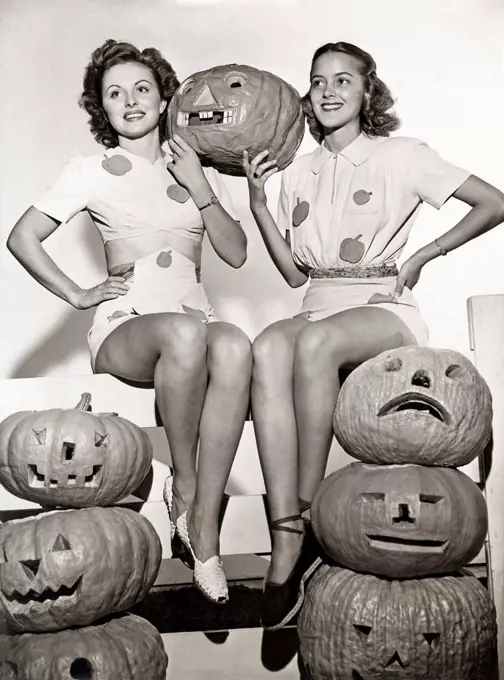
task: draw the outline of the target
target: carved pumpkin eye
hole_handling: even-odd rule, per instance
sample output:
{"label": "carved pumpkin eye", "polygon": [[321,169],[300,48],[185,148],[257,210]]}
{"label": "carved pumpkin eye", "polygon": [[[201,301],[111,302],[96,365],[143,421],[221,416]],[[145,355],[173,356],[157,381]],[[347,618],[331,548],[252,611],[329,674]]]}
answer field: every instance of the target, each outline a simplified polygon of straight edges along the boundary
{"label": "carved pumpkin eye", "polygon": [[244,76],[237,74],[232,74],[226,77],[226,84],[231,88],[240,88],[246,84],[247,80]]}
{"label": "carved pumpkin eye", "polygon": [[372,627],[370,626],[358,624],[353,624],[353,625],[355,629],[363,639],[366,639],[370,634],[372,630]]}
{"label": "carved pumpkin eye", "polygon": [[67,539],[61,534],[59,534],[56,539],[54,544],[50,552],[58,552],[71,550],[71,546]]}
{"label": "carved pumpkin eye", "polygon": [[46,438],[46,428],[42,428],[38,429],[32,429],[32,432],[34,436],[35,440],[37,444],[41,445],[45,444]]}
{"label": "carved pumpkin eye", "polygon": [[2,546],[0,546],[0,564],[8,562],[5,550],[6,549]]}
{"label": "carved pumpkin eye", "polygon": [[456,378],[462,377],[464,372],[462,367],[461,366],[456,364],[452,364],[446,369],[445,374],[447,377],[455,379]]}
{"label": "carved pumpkin eye", "polygon": [[443,500],[442,496],[426,494],[420,494],[419,497],[420,502],[431,504],[435,504],[438,503]]}
{"label": "carved pumpkin eye", "polygon": [[424,633],[423,635],[426,641],[429,645],[431,648],[436,649],[439,643],[441,634],[439,633]]}
{"label": "carved pumpkin eye", "polygon": [[385,494],[380,492],[365,492],[361,494],[361,498],[365,500],[372,501],[380,500],[384,501],[385,499]]}
{"label": "carved pumpkin eye", "polygon": [[189,93],[194,87],[195,81],[193,78],[189,78],[181,85],[179,90],[179,94],[184,95]]}
{"label": "carved pumpkin eye", "polygon": [[89,660],[85,658],[76,658],[72,663],[70,669],[70,675],[72,679],[79,680],[92,680],[94,676],[93,666]]}
{"label": "carved pumpkin eye", "polygon": [[0,662],[0,678],[7,680],[13,680],[18,677],[18,668],[17,664],[13,662],[8,661],[6,662]]}
{"label": "carved pumpkin eye", "polygon": [[363,676],[356,670],[354,668],[352,672],[352,676],[351,680],[364,680]]}
{"label": "carved pumpkin eye", "polygon": [[98,447],[107,446],[109,437],[108,433],[105,433],[95,432],[95,446]]}
{"label": "carved pumpkin eye", "polygon": [[392,357],[394,358],[389,358],[385,361],[384,366],[386,372],[395,372],[401,369],[403,364],[402,360],[398,357]]}

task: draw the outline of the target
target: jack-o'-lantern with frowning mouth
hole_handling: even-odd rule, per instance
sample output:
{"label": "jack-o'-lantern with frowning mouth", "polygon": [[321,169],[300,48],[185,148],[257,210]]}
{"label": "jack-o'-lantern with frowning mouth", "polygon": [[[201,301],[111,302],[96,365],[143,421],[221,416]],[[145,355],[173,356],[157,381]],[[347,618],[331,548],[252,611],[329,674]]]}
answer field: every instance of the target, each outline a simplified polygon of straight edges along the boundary
{"label": "jack-o'-lantern with frowning mouth", "polygon": [[244,172],[242,167],[243,151],[247,150],[251,159],[264,150],[269,149],[269,160],[276,159],[279,170],[283,169],[292,161],[304,135],[305,123],[299,94],[292,86],[274,74],[245,65],[229,64],[219,66],[191,75],[180,86],[170,102],[168,112],[168,136],[179,135],[196,151],[202,160],[225,174],[243,176]]}
{"label": "jack-o'-lantern with frowning mouth", "polygon": [[396,464],[409,463],[423,465],[458,467],[469,463],[484,450],[491,437],[492,419],[492,398],[488,385],[472,363],[465,357],[456,351],[413,346],[408,346],[384,352],[360,365],[351,373],[342,386],[334,414],[334,433],[339,443],[348,454],[364,462],[380,464]]}
{"label": "jack-o'-lantern with frowning mouth", "polygon": [[117,507],[109,508],[94,507],[77,510],[55,511],[20,520],[13,520],[0,525],[0,634],[53,631],[90,623],[110,614],[123,611],[143,599],[156,578],[161,560],[161,545],[158,535],[146,518],[130,509]]}
{"label": "jack-o'-lantern with frowning mouth", "polygon": [[337,563],[351,569],[391,578],[411,578],[451,572],[470,563],[483,546],[488,526],[486,502],[478,486],[466,475],[456,469],[410,465],[385,466],[354,463],[335,472],[324,479],[317,490],[312,505],[312,525],[317,538],[327,554]]}

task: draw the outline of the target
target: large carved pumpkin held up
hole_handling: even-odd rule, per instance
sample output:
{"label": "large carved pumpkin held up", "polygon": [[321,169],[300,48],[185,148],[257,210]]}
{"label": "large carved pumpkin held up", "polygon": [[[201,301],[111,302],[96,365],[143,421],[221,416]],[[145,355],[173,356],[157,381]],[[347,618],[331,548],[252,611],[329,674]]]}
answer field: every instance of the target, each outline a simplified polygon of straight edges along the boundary
{"label": "large carved pumpkin held up", "polygon": [[85,393],[75,409],[57,409],[19,412],[11,415],[0,424],[0,483],[13,494],[46,507],[83,507],[101,505],[112,505],[127,496],[139,486],[149,472],[153,456],[152,445],[147,435],[140,427],[114,414],[94,414],[87,411],[90,406],[90,395]]}
{"label": "large carved pumpkin held up", "polygon": [[98,625],[47,634],[26,634],[0,638],[0,680],[4,680],[1,669],[15,669],[14,680],[165,680],[168,661],[161,637],[156,628],[144,619],[135,615],[124,615]]}
{"label": "large carved pumpkin held up", "polygon": [[77,510],[55,511],[20,520],[13,520],[0,525],[0,634],[55,631],[75,626],[84,626],[108,615],[124,611],[143,599],[155,580],[160,566],[162,553],[160,539],[148,520],[132,510],[118,507],[110,508],[95,507]]}
{"label": "large carved pumpkin held up", "polygon": [[422,465],[457,467],[468,464],[483,451],[491,436],[492,418],[492,397],[487,384],[474,366],[466,357],[455,351],[413,346],[408,346],[384,352],[360,365],[349,376],[342,386],[334,414],[334,434],[346,453],[364,462],[380,464],[412,463]]}
{"label": "large carved pumpkin held up", "polygon": [[168,112],[168,136],[179,135],[195,150],[202,159],[225,174],[243,176],[242,160],[244,150],[248,151],[251,159],[264,150],[269,149],[269,160],[276,159],[279,170],[283,169],[292,161],[304,135],[305,123],[299,94],[292,86],[274,74],[245,65],[229,64],[215,67],[192,75],[182,83],[170,102]]}
{"label": "large carved pumpkin held up", "polygon": [[298,621],[300,651],[309,680],[441,680],[497,680],[497,628],[495,610],[488,592],[475,577],[463,574],[404,581],[392,581],[339,568],[322,565],[310,581]]}
{"label": "large carved pumpkin held up", "polygon": [[483,546],[488,527],[486,503],[480,489],[467,475],[455,469],[410,465],[383,466],[354,463],[331,474],[319,485],[312,504],[312,525],[317,538],[327,554],[339,564],[354,570],[394,578],[408,578],[452,572],[470,563]]}

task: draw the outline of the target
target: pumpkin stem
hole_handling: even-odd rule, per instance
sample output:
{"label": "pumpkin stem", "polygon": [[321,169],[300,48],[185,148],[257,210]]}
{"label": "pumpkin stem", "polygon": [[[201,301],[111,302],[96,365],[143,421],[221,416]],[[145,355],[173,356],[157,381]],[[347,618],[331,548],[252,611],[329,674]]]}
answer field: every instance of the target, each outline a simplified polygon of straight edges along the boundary
{"label": "pumpkin stem", "polygon": [[85,411],[91,411],[91,394],[89,393],[83,393],[80,400],[76,406],[75,408],[78,410]]}

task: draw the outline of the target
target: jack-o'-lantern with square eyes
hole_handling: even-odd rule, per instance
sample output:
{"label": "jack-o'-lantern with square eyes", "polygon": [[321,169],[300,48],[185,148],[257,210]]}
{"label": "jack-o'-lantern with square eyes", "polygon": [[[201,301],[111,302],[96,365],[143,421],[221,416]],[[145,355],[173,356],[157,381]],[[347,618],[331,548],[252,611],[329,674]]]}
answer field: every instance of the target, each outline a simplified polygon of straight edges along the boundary
{"label": "jack-o'-lantern with square eyes", "polygon": [[82,507],[113,504],[132,493],[142,482],[150,470],[153,456],[152,445],[146,433],[139,427],[129,421],[114,414],[94,414],[87,411],[90,406],[90,395],[85,393],[75,409],[59,409],[19,412],[13,414],[0,423],[0,483],[14,495],[47,507]]}
{"label": "jack-o'-lantern with square eyes", "polygon": [[479,488],[467,475],[456,469],[409,465],[386,466],[354,463],[331,474],[319,485],[312,504],[312,526],[319,542],[327,554],[339,564],[354,570],[394,578],[410,578],[442,573],[448,573],[468,564],[479,552],[483,546],[488,527],[486,502]]}
{"label": "jack-o'-lantern with square eyes", "polygon": [[156,628],[143,618],[129,614],[107,620],[99,625],[45,634],[24,634],[0,637],[0,680],[10,678],[1,672],[12,668],[13,680],[143,680],[165,680],[168,660],[161,637]]}
{"label": "jack-o'-lantern with square eyes", "polygon": [[278,168],[283,169],[292,161],[304,135],[305,125],[300,96],[292,86],[276,75],[247,65],[228,64],[219,66],[191,75],[180,86],[170,102],[168,112],[168,137],[178,134],[195,150],[203,161],[225,174],[243,176],[243,151],[247,150],[251,160],[262,151],[269,150],[268,160],[276,159]]}
{"label": "jack-o'-lantern with square eyes", "polygon": [[334,415],[334,433],[339,443],[348,454],[364,462],[382,464],[412,463],[422,465],[457,467],[468,464],[482,452],[490,439],[492,423],[492,398],[488,385],[474,366],[467,358],[455,351],[413,346],[408,346],[384,352],[362,364],[353,371],[342,385]]}
{"label": "jack-o'-lantern with square eyes", "polygon": [[298,621],[300,651],[306,675],[311,680],[444,680],[497,680],[497,627],[495,609],[489,593],[475,577],[464,573],[415,580],[393,581],[322,564],[309,583]]}
{"label": "jack-o'-lantern with square eyes", "polygon": [[143,599],[155,580],[161,561],[161,544],[157,533],[146,518],[130,509],[117,507],[111,508],[94,507],[77,510],[55,511],[20,520],[13,520],[0,525],[0,634],[55,631],[78,625],[82,626],[114,613],[123,611]]}

